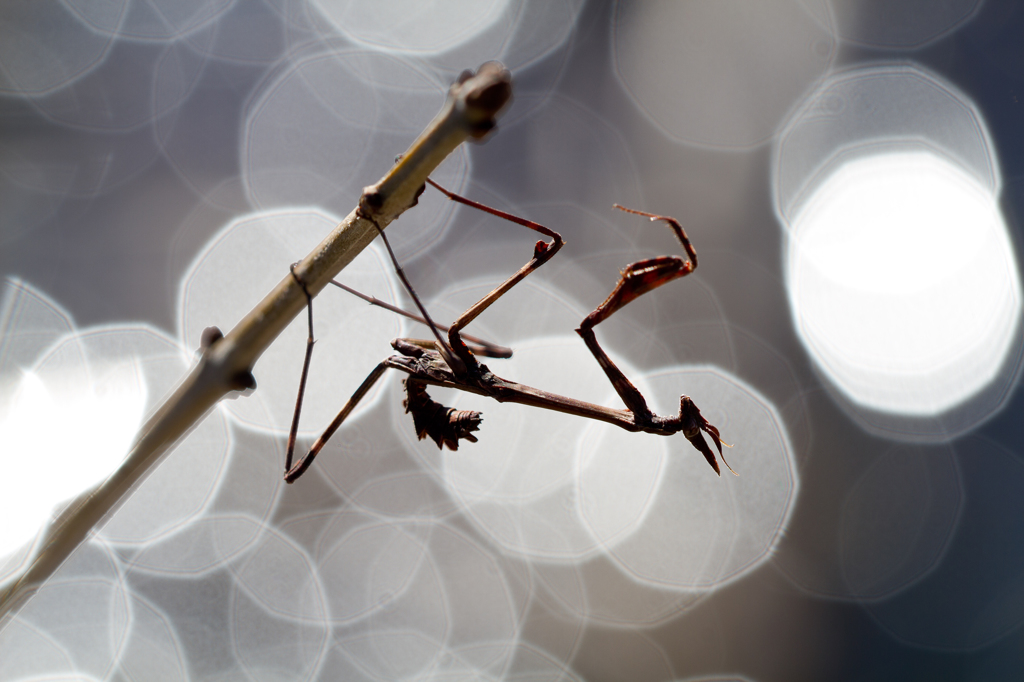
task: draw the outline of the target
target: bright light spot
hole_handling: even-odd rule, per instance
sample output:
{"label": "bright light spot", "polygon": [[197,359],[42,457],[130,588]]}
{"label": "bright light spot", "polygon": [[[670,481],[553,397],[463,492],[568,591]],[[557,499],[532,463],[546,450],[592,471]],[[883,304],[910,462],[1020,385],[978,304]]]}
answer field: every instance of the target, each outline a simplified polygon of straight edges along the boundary
{"label": "bright light spot", "polygon": [[137,364],[130,361],[98,371],[93,367],[93,384],[55,387],[47,385],[36,373],[25,372],[9,411],[0,424],[0,440],[5,446],[0,458],[5,474],[0,481],[0,500],[5,506],[0,513],[5,520],[0,526],[0,556],[7,554],[32,538],[48,518],[55,504],[70,498],[103,479],[123,459],[142,420],[147,393],[144,379]]}
{"label": "bright light spot", "polygon": [[472,40],[483,33],[502,17],[508,4],[507,0],[444,2],[425,2],[421,0],[391,0],[369,3],[346,0],[314,0],[314,5],[348,37],[357,43],[378,49],[397,52],[440,53]]}
{"label": "bright light spot", "polygon": [[853,401],[870,408],[910,415],[936,415],[975,395],[995,378],[1010,347],[1020,314],[1021,292],[1016,262],[995,196],[969,174],[943,157],[927,152],[901,152],[860,158],[845,164],[821,184],[793,221],[787,263],[787,280],[792,310],[799,334],[823,372]]}

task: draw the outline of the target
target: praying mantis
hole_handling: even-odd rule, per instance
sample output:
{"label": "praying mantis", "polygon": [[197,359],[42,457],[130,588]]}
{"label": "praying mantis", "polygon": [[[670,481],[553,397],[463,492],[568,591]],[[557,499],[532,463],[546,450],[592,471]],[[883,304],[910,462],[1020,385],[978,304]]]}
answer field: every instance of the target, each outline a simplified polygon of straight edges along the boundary
{"label": "praying mantis", "polygon": [[[666,283],[690,274],[697,268],[697,254],[681,224],[673,218],[615,205],[620,210],[669,225],[683,248],[687,258],[665,255],[634,262],[623,270],[613,292],[584,319],[576,329],[626,407],[616,409],[552,393],[504,379],[495,374],[477,358],[510,358],[512,350],[465,335],[461,330],[536,269],[552,258],[565,244],[560,234],[538,223],[493,208],[451,192],[428,178],[427,183],[453,200],[530,229],[549,239],[536,241],[532,258],[510,277],[462,313],[446,331],[445,339],[414,291],[379,224],[366,212],[362,215],[376,226],[398,275],[420,312],[421,318],[391,306],[383,306],[419,321],[431,328],[433,340],[398,338],[390,343],[397,353],[383,359],[368,375],[333,420],[302,458],[293,464],[298,426],[314,341],[311,294],[292,268],[292,274],[307,296],[308,334],[303,369],[287,446],[284,480],[292,484],[312,465],[314,459],[362,399],[388,369],[406,372],[404,404],[420,440],[429,437],[440,448],[458,449],[460,441],[476,442],[482,418],[480,411],[458,411],[434,401],[427,393],[427,385],[451,388],[489,397],[497,401],[518,403],[609,423],[632,432],[642,432],[667,436],[681,432],[704,457],[717,474],[721,473],[715,454],[701,432],[710,436],[727,468],[735,474],[724,458],[720,431],[708,422],[690,397],[681,395],[678,415],[666,418],[651,412],[644,397],[604,351],[597,340],[594,328],[628,303]],[[336,285],[380,306],[379,302],[334,281]]]}

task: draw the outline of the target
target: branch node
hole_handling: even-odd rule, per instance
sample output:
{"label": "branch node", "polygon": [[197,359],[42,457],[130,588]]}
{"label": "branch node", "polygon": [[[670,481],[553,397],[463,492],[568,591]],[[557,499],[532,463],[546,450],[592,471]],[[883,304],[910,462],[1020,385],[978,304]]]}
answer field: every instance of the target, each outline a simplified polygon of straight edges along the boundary
{"label": "branch node", "polygon": [[361,214],[367,216],[372,216],[378,213],[383,207],[385,198],[376,185],[372,185],[365,187],[359,201],[359,209]]}
{"label": "branch node", "polygon": [[511,73],[501,64],[493,61],[482,64],[475,75],[464,72],[450,90],[452,97],[465,105],[470,125],[470,136],[475,140],[481,140],[496,127],[496,117],[508,104],[512,98]]}
{"label": "branch node", "polygon": [[223,333],[217,326],[212,326],[204,329],[201,336],[201,344],[199,350],[203,354],[225,335]]}
{"label": "branch node", "polygon": [[236,391],[251,392],[255,390],[257,386],[256,380],[251,371],[242,371],[231,377],[230,382],[231,390]]}

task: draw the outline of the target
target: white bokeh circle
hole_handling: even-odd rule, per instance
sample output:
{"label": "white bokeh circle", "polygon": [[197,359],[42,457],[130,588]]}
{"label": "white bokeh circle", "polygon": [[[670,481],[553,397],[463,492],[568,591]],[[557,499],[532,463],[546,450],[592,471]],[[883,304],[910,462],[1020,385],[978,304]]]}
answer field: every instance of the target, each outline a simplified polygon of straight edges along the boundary
{"label": "white bokeh circle", "polygon": [[390,52],[424,54],[445,52],[473,39],[476,35],[485,32],[503,17],[507,6],[511,4],[508,0],[495,0],[452,2],[423,2],[419,0],[390,0],[380,3],[367,3],[348,0],[313,0],[313,4],[339,30],[351,40],[363,46]]}
{"label": "white bokeh circle", "polygon": [[918,415],[935,415],[961,403],[994,381],[1016,336],[1022,298],[1014,251],[995,196],[948,160],[926,152],[895,152],[857,159],[842,166],[821,185],[792,223],[786,273],[792,309],[799,333],[823,372],[854,401],[878,410]]}
{"label": "white bokeh circle", "polygon": [[[589,531],[577,503],[581,475],[606,463],[593,451],[604,452],[598,441],[586,438],[590,424],[584,419],[538,408],[453,397],[453,404],[460,409],[478,409],[485,413],[480,442],[454,452],[441,452],[445,485],[473,521],[505,551],[539,560],[574,561],[600,551],[603,543]],[[493,367],[508,379],[547,391],[588,397],[601,404],[615,405],[616,400],[603,373],[578,336],[541,337],[516,344],[513,358]],[[660,483],[665,455],[661,442],[653,439],[650,450],[631,458],[630,478],[620,478],[612,491],[600,484],[608,481],[597,476],[585,490],[601,499],[605,521],[619,537],[636,529]],[[617,357],[621,369],[630,377],[638,373]]]}
{"label": "white bokeh circle", "polygon": [[[171,390],[187,367],[180,346],[162,332],[143,326],[114,325],[69,332],[36,350],[40,355],[24,370],[18,387],[0,421],[0,431],[14,456],[7,467],[17,485],[4,492],[3,498],[18,506],[19,513],[9,515],[0,544],[1,555],[35,535],[59,505],[106,478],[121,463],[146,414]],[[175,452],[154,470],[99,533],[108,541],[133,544],[145,543],[182,527],[200,516],[219,487],[231,440],[221,415],[213,415],[193,431]],[[38,311],[23,310],[25,328],[12,327],[13,351],[17,352],[17,338],[25,333],[37,339],[42,330],[32,331]],[[40,465],[48,469],[46,477],[37,475]],[[22,456],[31,450],[38,454],[33,459]],[[30,306],[38,301],[22,299]]]}
{"label": "white bokeh circle", "polygon": [[900,440],[936,441],[972,428],[1001,408],[1021,361],[1021,292],[1019,267],[1000,206],[1001,174],[982,114],[963,92],[939,77],[913,64],[882,64],[836,72],[809,93],[792,114],[776,145],[773,187],[776,211],[787,236],[785,274],[793,323],[804,346],[844,409],[871,432]]}
{"label": "white bokeh circle", "polygon": [[[179,303],[179,332],[185,347],[198,349],[203,328],[216,324],[226,333],[289,273],[289,267],[308,253],[337,226],[339,219],[315,208],[295,208],[244,215],[228,224],[195,259],[183,281]],[[390,351],[388,343],[400,331],[397,316],[332,286],[314,300],[314,332],[316,341],[299,431],[306,436],[320,433],[367,374]],[[225,409],[237,422],[251,428],[285,434],[291,423],[308,334],[307,315],[299,315],[257,362],[254,371],[258,388],[252,395],[223,403]],[[351,262],[339,276],[338,280],[387,302],[394,302],[395,286],[392,266],[380,248],[372,244]],[[380,388],[369,393],[355,414],[373,404]]]}
{"label": "white bokeh circle", "polygon": [[721,479],[716,478],[701,455],[680,435],[666,440],[668,451],[660,487],[637,530],[620,540],[618,528],[590,510],[603,510],[596,500],[592,501],[590,489],[605,490],[610,497],[620,481],[628,481],[627,472],[634,454],[647,443],[637,438],[632,445],[610,432],[599,437],[602,463],[589,467],[580,479],[580,498],[590,530],[599,537],[621,569],[634,580],[663,589],[704,590],[715,588],[750,571],[768,559],[787,525],[799,488],[794,455],[783,421],[767,399],[737,378],[713,367],[678,367],[643,375],[642,380],[658,399],[651,407],[669,415],[681,392],[690,395],[708,420],[719,428],[724,439],[735,446],[724,453],[739,476],[732,476],[724,466]]}
{"label": "white bokeh circle", "polygon": [[[392,166],[397,155],[404,153],[443,104],[448,85],[416,62],[367,50],[350,49],[290,56],[268,74],[247,107],[240,145],[242,177],[249,201],[259,209],[299,205],[316,205],[344,216],[356,205],[364,187],[380,178]],[[422,194],[415,209],[407,212],[389,232],[389,239],[402,261],[440,239],[456,206],[437,191]],[[468,153],[460,146],[432,174],[432,178],[453,191],[459,191],[468,173]]]}

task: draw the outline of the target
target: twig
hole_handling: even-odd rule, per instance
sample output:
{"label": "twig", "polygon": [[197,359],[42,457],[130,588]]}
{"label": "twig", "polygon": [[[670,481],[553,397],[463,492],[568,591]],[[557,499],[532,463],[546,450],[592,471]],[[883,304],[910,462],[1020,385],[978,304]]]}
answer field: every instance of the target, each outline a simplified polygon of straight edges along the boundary
{"label": "twig", "polygon": [[466,70],[451,88],[441,111],[383,179],[365,189],[356,209],[294,269],[295,277],[286,272],[280,284],[223,338],[215,329],[204,335],[204,347],[200,361],[142,428],[125,460],[105,481],[79,497],[50,525],[31,564],[0,596],[0,619],[17,610],[110,515],[176,443],[197,425],[210,409],[229,392],[256,387],[250,370],[259,357],[307,304],[300,280],[314,297],[377,236],[378,227],[383,228],[416,203],[430,173],[466,138],[482,139],[495,125],[495,119],[511,98],[511,74],[496,61],[482,65],[476,74]]}

